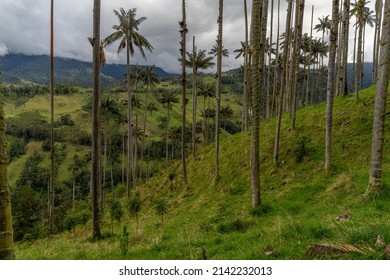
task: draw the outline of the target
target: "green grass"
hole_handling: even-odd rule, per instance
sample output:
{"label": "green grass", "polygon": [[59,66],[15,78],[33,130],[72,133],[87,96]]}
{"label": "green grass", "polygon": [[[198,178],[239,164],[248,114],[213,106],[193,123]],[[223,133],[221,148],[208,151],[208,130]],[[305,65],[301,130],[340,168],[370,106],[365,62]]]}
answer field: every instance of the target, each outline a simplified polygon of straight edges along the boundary
{"label": "green grass", "polygon": [[[110,235],[111,228],[108,213],[104,213],[101,228],[106,238],[95,242],[91,241],[90,232],[91,225],[77,227],[74,235],[68,232],[36,241],[16,243],[17,259],[202,259],[202,250],[206,249],[208,259],[304,259],[309,244],[349,244],[357,246],[369,246],[373,249],[363,254],[338,254],[312,257],[332,259],[384,259],[383,248],[375,248],[376,235],[381,235],[386,243],[390,243],[390,197],[386,191],[376,200],[363,198],[368,181],[374,89],[370,88],[361,92],[359,102],[353,96],[335,99],[332,170],[328,173],[324,172],[325,103],[298,111],[296,129],[291,131],[288,116],[283,116],[280,162],[276,167],[272,159],[275,124],[275,119],[261,124],[260,141],[262,208],[252,210],[251,203],[250,170],[249,160],[250,152],[250,134],[242,133],[221,139],[220,164],[220,180],[214,185],[214,144],[200,149],[197,158],[188,157],[187,164],[190,190],[186,191],[183,186],[180,162],[175,163],[145,184],[138,187],[143,202],[140,217],[140,229],[136,230],[135,219],[126,212],[122,223],[114,223],[114,235]],[[309,140],[306,146],[307,155],[301,163],[295,163],[294,147],[301,136],[307,136]],[[164,217],[164,227],[160,223],[160,218],[153,209],[155,202],[163,196],[169,201],[169,211]],[[120,237],[124,224],[130,232],[129,251],[125,256],[121,255]],[[383,170],[384,186],[390,186],[390,153],[385,152]],[[351,213],[350,221],[340,222],[335,219],[347,211]],[[389,151],[390,136],[386,134],[385,151]],[[68,155],[67,159],[78,150],[72,148],[73,152]]]}

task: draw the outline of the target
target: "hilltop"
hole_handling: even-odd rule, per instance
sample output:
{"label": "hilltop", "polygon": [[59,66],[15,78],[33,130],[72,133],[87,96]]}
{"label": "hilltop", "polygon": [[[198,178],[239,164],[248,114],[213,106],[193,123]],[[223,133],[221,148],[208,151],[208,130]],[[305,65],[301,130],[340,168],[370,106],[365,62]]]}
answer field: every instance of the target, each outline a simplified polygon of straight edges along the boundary
{"label": "hilltop", "polygon": [[[288,115],[283,116],[280,161],[278,165],[273,164],[272,155],[276,119],[261,123],[261,181],[263,207],[253,210],[251,206],[250,175],[249,159],[250,149],[250,135],[244,132],[224,137],[221,142],[221,178],[216,186],[213,182],[215,145],[209,145],[200,149],[196,158],[189,157],[187,162],[190,190],[183,188],[180,161],[157,174],[146,183],[137,187],[142,203],[138,228],[135,219],[124,209],[124,217],[120,223],[115,221],[112,234],[108,210],[104,212],[102,226],[104,239],[93,242],[90,238],[90,222],[85,226],[77,226],[75,230],[39,240],[19,242],[15,245],[18,259],[201,259],[205,257],[209,259],[299,259],[303,258],[350,259],[385,259],[384,248],[375,246],[378,235],[386,243],[390,243],[390,214],[388,210],[390,206],[390,153],[384,153],[383,177],[384,190],[381,196],[375,199],[368,199],[363,197],[368,180],[373,107],[374,103],[374,87],[361,91],[359,102],[352,96],[335,99],[334,115],[333,165],[330,173],[324,172],[325,103],[297,111],[297,129],[290,130]],[[168,203],[168,212],[164,216],[164,225],[154,210],[155,202],[163,197]],[[122,229],[125,224],[130,233],[128,253],[121,255]],[[124,188],[118,187],[110,196],[124,197]],[[318,250],[307,250],[311,244],[329,244]],[[340,221],[335,218],[347,212],[351,215],[347,221]],[[390,149],[390,135],[386,134],[385,151]],[[339,246],[340,250],[331,249],[329,243]],[[127,201],[123,199],[121,203],[124,207]]]}

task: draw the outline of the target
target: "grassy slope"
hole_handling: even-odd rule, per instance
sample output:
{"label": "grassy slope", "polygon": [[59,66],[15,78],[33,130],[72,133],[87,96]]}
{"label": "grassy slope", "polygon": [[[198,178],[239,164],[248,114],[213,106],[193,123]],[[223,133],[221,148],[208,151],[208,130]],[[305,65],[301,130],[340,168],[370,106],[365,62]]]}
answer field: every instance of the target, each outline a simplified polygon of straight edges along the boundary
{"label": "grassy slope", "polygon": [[[325,174],[323,170],[325,121],[325,103],[299,111],[297,115],[297,130],[288,129],[289,120],[285,117],[283,121],[281,147],[281,165],[275,168],[272,159],[275,119],[261,125],[261,175],[263,206],[262,212],[258,215],[251,214],[250,172],[249,168],[250,137],[244,133],[221,139],[221,180],[217,186],[213,186],[214,146],[201,148],[198,158],[188,160],[189,180],[191,188],[189,195],[183,188],[180,164],[176,163],[165,172],[153,178],[145,185],[139,188],[143,201],[139,232],[135,234],[135,221],[126,214],[121,224],[115,223],[114,234],[98,242],[91,242],[89,237],[90,231],[82,227],[77,228],[75,237],[70,232],[29,243],[18,243],[16,248],[18,259],[202,259],[201,247],[205,248],[209,259],[301,259],[310,243],[336,243],[374,246],[377,234],[381,234],[386,242],[390,242],[390,216],[389,212],[390,200],[387,190],[380,199],[372,200],[362,198],[368,180],[374,89],[362,91],[360,102],[356,102],[353,96],[336,100],[334,114],[333,168],[331,173]],[[307,145],[308,154],[301,163],[295,163],[293,150],[298,138],[304,134],[311,140]],[[153,209],[154,201],[163,196],[169,200],[170,210],[164,219],[165,223],[163,229]],[[126,256],[122,256],[119,247],[119,240],[123,225],[127,225],[131,232],[129,251]],[[382,258],[382,248],[362,255],[352,254],[332,256],[326,258]],[[385,153],[383,171],[386,190],[390,183],[390,153]],[[351,221],[339,222],[334,218],[346,211],[351,212]],[[104,233],[111,232],[106,212],[102,227]],[[390,135],[386,135],[385,148],[388,152]]]}

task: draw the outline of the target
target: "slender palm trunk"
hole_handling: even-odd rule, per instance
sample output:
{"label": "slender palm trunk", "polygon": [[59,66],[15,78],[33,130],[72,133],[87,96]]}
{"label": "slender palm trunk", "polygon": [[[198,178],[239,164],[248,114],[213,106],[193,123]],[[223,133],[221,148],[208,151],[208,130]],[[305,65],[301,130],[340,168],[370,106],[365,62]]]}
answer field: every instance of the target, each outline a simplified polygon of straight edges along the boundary
{"label": "slender palm trunk", "polygon": [[273,20],[274,4],[274,0],[271,0],[271,8],[270,12],[271,16],[270,21],[270,35],[269,40],[268,61],[268,67],[267,82],[267,86],[266,107],[266,119],[268,120],[271,116],[272,115],[271,110],[271,106],[273,97],[271,94],[271,61],[272,53],[273,33]]}
{"label": "slender palm trunk", "polygon": [[[141,151],[140,166],[139,170],[140,168],[139,177],[141,181],[142,179],[142,167],[144,155],[145,138],[146,132],[146,107],[144,111],[143,128],[143,133],[142,138]],[[147,85],[146,97],[145,106],[147,106],[148,102],[149,89],[149,85]]]}
{"label": "slender palm trunk", "polygon": [[165,157],[166,155],[165,162],[165,166],[166,170],[168,167],[169,149],[168,141],[169,137],[169,132],[170,114],[170,103],[168,103],[166,104],[167,108],[167,118],[166,133],[166,137],[165,141],[166,147],[166,152]]}
{"label": "slender palm trunk", "polygon": [[219,10],[218,23],[217,54],[217,70],[216,93],[216,104],[215,127],[215,139],[216,147],[215,170],[215,183],[217,183],[219,179],[219,153],[220,131],[220,117],[221,95],[221,87],[222,65],[222,47],[223,41],[222,43],[223,33],[223,0],[219,0]]}
{"label": "slender palm trunk", "polygon": [[182,91],[182,118],[181,141],[181,152],[182,162],[183,182],[186,189],[188,189],[187,173],[186,166],[186,162],[185,139],[185,135],[186,113],[186,105],[187,101],[186,96],[186,42],[186,35],[188,31],[187,29],[186,10],[186,1],[182,0],[182,22],[180,23],[181,27],[180,31],[181,33],[181,47],[182,71],[181,81]]}
{"label": "slender palm trunk", "polygon": [[341,92],[344,97],[348,94],[348,67],[347,69],[348,63],[348,54],[349,46],[348,41],[349,35],[350,5],[350,0],[344,0],[343,17],[343,36],[344,40],[343,45],[343,49],[342,68],[343,66],[342,77]]}
{"label": "slender palm trunk", "polygon": [[297,83],[299,70],[299,55],[301,44],[302,33],[303,23],[304,12],[305,0],[297,0],[296,15],[295,33],[294,44],[294,51],[292,65],[293,69],[292,70],[292,87],[291,102],[292,108],[291,106],[292,118],[292,129],[295,129],[296,119],[296,115],[298,95],[298,87]]}
{"label": "slender palm trunk", "polygon": [[292,14],[292,6],[293,0],[289,0],[288,4],[286,24],[285,39],[282,58],[283,58],[282,64],[281,75],[281,82],[280,91],[278,97],[278,118],[276,128],[276,132],[274,148],[274,162],[276,163],[279,158],[279,146],[280,140],[281,122],[283,110],[284,92],[286,91],[286,87],[287,71],[289,51],[290,38],[291,34],[290,29]]}
{"label": "slender palm trunk", "polygon": [[50,159],[50,180],[49,203],[49,231],[52,233],[54,229],[54,178],[55,174],[54,167],[55,162],[54,161],[54,101],[54,5],[53,0],[51,0],[50,31],[50,97],[51,133],[50,142],[51,146]]}
{"label": "slender palm trunk", "polygon": [[383,5],[383,0],[377,0],[375,5],[376,15],[375,32],[375,37],[374,42],[375,40],[374,49],[374,54],[373,58],[374,62],[373,67],[373,84],[377,83],[379,63],[379,51],[381,32],[382,15]]}
{"label": "slender palm trunk", "polygon": [[357,69],[355,85],[355,95],[357,100],[359,97],[359,90],[361,90],[362,86],[363,65],[362,57],[363,55],[363,49],[362,51],[363,43],[363,30],[364,30],[363,26],[364,24],[362,19],[359,19],[358,22],[358,36],[357,55],[356,63],[357,65]]}
{"label": "slender palm trunk", "polygon": [[257,207],[261,205],[260,178],[260,172],[259,167],[260,163],[259,152],[259,129],[261,105],[260,98],[261,84],[260,86],[261,78],[261,68],[263,68],[260,62],[260,58],[263,54],[261,52],[263,41],[261,41],[262,35],[261,17],[263,14],[263,0],[254,0],[252,8],[252,20],[251,27],[252,33],[251,44],[253,47],[253,51],[252,90],[252,113],[251,146],[251,152],[250,157],[251,165],[251,178],[252,200],[252,207]]}
{"label": "slender palm trunk", "polygon": [[311,22],[310,33],[309,50],[309,54],[308,71],[306,87],[305,106],[308,106],[309,104],[309,95],[311,80],[311,67],[312,49],[312,37],[313,25],[314,9],[314,5],[312,5]]}
{"label": "slender palm trunk", "polygon": [[192,102],[193,102],[192,107],[193,112],[192,117],[192,154],[194,158],[196,154],[196,124],[197,104],[197,69],[195,63],[196,54],[195,41],[195,36],[193,36],[193,59],[192,64],[193,62],[192,69],[193,73],[192,74]]}
{"label": "slender palm trunk", "polygon": [[332,26],[330,34],[330,49],[328,65],[327,91],[327,97],[326,120],[326,138],[325,161],[325,169],[328,171],[331,165],[331,157],[332,135],[333,113],[334,85],[334,71],[336,51],[337,43],[338,29],[339,7],[339,0],[333,0],[332,9]]}
{"label": "slender palm trunk", "polygon": [[249,115],[248,108],[249,110],[248,101],[249,98],[248,93],[248,63],[249,53],[248,32],[248,23],[247,6],[247,2],[248,1],[244,0],[244,5],[245,27],[245,40],[244,61],[244,75],[243,106],[243,123],[242,128],[244,131],[248,130],[249,124],[249,118],[248,113]]}
{"label": "slender palm trunk", "polygon": [[[338,32],[337,50],[336,53],[336,64],[335,85],[335,96],[338,97],[341,95],[341,90],[342,68],[341,64],[342,60],[342,52],[343,44],[340,43],[343,41],[342,35],[343,35],[341,22],[339,19]],[[339,11],[339,15],[343,15],[342,8],[343,4],[343,0],[339,0],[341,1]]]}
{"label": "slender palm trunk", "polygon": [[131,81],[130,76],[131,72],[130,61],[130,51],[129,44],[127,44],[126,52],[127,54],[127,88],[128,110],[127,112],[128,116],[128,129],[127,154],[128,152],[127,159],[127,196],[129,199],[130,195],[130,180],[132,176],[133,178],[133,188],[135,187],[134,182],[134,175],[136,174],[132,174],[133,154],[133,144],[132,137],[133,133],[132,124],[132,102]]}
{"label": "slender palm trunk", "polygon": [[369,183],[367,188],[366,195],[372,193],[377,194],[380,190],[382,178],[382,163],[384,139],[386,108],[386,102],[388,91],[388,86],[390,75],[390,0],[386,0],[384,9],[383,32],[381,40],[380,55],[380,59],[381,63],[379,67],[377,88],[376,91],[374,117],[371,156],[370,173]]}
{"label": "slender palm trunk", "polygon": [[275,106],[275,102],[279,101],[280,91],[280,69],[280,62],[279,64],[280,55],[279,46],[280,40],[279,35],[280,37],[280,0],[278,0],[278,4],[277,29],[276,50],[275,64],[274,69],[274,76],[273,97],[273,103],[272,107],[274,111],[275,107],[276,107],[276,115],[277,113],[278,107],[277,103]]}
{"label": "slender palm trunk", "polygon": [[101,68],[100,59],[100,12],[101,0],[94,0],[93,21],[93,70],[94,74],[93,89],[93,100],[92,104],[93,116],[92,139],[92,165],[91,184],[92,206],[92,224],[93,236],[95,239],[100,237],[100,228],[99,194],[101,178],[100,177],[100,156],[101,150],[100,145],[100,103],[101,105],[100,96],[100,66]]}

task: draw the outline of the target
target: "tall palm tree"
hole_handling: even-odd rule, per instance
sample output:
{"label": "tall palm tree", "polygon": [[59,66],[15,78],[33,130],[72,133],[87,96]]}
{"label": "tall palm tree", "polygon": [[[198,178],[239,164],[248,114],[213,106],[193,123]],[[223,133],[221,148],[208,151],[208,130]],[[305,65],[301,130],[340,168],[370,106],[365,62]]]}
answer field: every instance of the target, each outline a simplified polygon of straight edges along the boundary
{"label": "tall palm tree", "polygon": [[[148,137],[148,149],[147,164],[146,179],[149,179],[150,170],[149,167],[150,159],[151,141],[152,135],[152,131],[150,131],[150,133]],[[153,115],[153,112],[157,111],[157,107],[155,103],[151,102],[146,106],[146,110],[150,113],[151,119]]]}
{"label": "tall palm tree", "polygon": [[[145,104],[148,104],[148,97],[150,93],[150,87],[155,85],[160,82],[159,81],[158,75],[154,72],[154,67],[152,66],[148,66],[141,74],[142,80],[144,84],[145,86],[146,84],[146,99]],[[146,130],[146,114],[147,110],[146,106],[144,112],[143,129],[144,133],[142,138],[141,153],[140,165],[142,166],[143,159],[144,153],[145,140]],[[140,168],[140,179],[142,179],[142,168]]]}
{"label": "tall palm tree", "polygon": [[[328,35],[331,28],[331,24],[332,24],[330,17],[330,15],[326,15],[328,16],[322,16],[322,18],[318,18],[319,22],[319,23],[315,25],[314,29],[318,32],[322,32],[322,42],[325,43],[325,34],[327,34]],[[323,85],[322,84],[323,79],[324,81],[324,76],[321,76],[321,86],[320,84],[321,92],[322,92]],[[321,67],[324,67],[324,58],[322,55],[321,60]]]}
{"label": "tall palm tree", "polygon": [[[200,83],[198,87],[198,96],[202,96],[203,98],[203,111],[201,112],[205,112],[206,110],[206,101],[208,98],[212,98],[215,97],[215,87],[211,84]],[[203,116],[202,121],[202,127],[204,142],[207,143],[208,141],[208,131],[206,119],[204,114]]]}
{"label": "tall palm tree", "polygon": [[93,19],[93,37],[91,41],[93,44],[93,99],[92,106],[93,116],[92,139],[92,165],[91,184],[92,206],[92,226],[93,238],[97,239],[101,237],[100,228],[99,198],[100,182],[101,184],[100,175],[100,103],[100,89],[101,65],[100,28],[101,0],[94,0]]}
{"label": "tall palm tree", "polygon": [[[187,58],[186,63],[187,67],[192,67],[192,98],[193,106],[192,111],[193,109],[192,122],[192,151],[193,157],[195,157],[196,151],[196,126],[197,104],[197,94],[198,72],[199,69],[206,69],[214,66],[213,57],[206,57],[206,50],[199,50],[198,51],[194,43],[193,53],[187,52]],[[195,36],[194,41],[195,43]]]}
{"label": "tall palm tree", "polygon": [[216,90],[216,106],[215,129],[215,138],[216,148],[215,169],[215,183],[217,183],[219,179],[219,150],[220,116],[221,84],[222,69],[222,65],[223,35],[223,0],[219,0],[219,14],[217,22],[218,23],[217,50],[217,57]]}
{"label": "tall palm tree", "polygon": [[107,139],[109,123],[111,117],[114,116],[119,113],[119,109],[118,109],[116,101],[112,99],[108,96],[105,100],[101,102],[101,109],[102,115],[104,119],[104,130],[103,128],[104,133],[103,140],[104,144],[103,151],[103,169],[102,174],[103,172],[102,186],[100,191],[101,207],[102,205],[103,200],[102,198],[103,194],[103,190],[105,186],[106,181],[107,149]]}
{"label": "tall palm tree", "polygon": [[337,42],[338,32],[339,6],[339,0],[333,0],[332,7],[332,26],[330,34],[330,49],[328,65],[327,91],[327,97],[326,120],[326,136],[325,159],[325,168],[327,171],[330,169],[331,161],[331,154],[332,136],[333,114],[333,108],[334,90],[335,92],[334,83],[334,71]]}
{"label": "tall palm tree", "polygon": [[181,85],[182,103],[181,108],[182,106],[181,133],[181,154],[182,162],[183,182],[186,189],[188,190],[188,186],[186,166],[186,150],[185,141],[186,119],[186,107],[187,103],[186,92],[186,68],[185,64],[186,60],[186,36],[188,31],[187,27],[186,6],[186,0],[182,0],[182,20],[183,21],[179,22],[180,28],[179,32],[181,33],[181,38],[180,45],[182,73],[181,74]]}
{"label": "tall palm tree", "polygon": [[[208,54],[213,56],[215,57],[217,56],[218,48],[217,44],[215,44],[208,53]],[[225,57],[229,57],[229,53],[228,49],[227,49],[222,46],[222,56]]]}
{"label": "tall palm tree", "polygon": [[384,17],[382,29],[382,33],[380,53],[380,59],[381,63],[379,68],[375,102],[374,118],[372,142],[370,172],[369,183],[367,188],[366,195],[371,193],[376,195],[380,191],[382,174],[382,163],[384,140],[386,106],[386,102],[388,91],[388,86],[390,74],[390,17],[388,16],[390,13],[390,0],[386,0],[384,8]]}
{"label": "tall palm tree", "polygon": [[3,107],[3,97],[1,77],[1,71],[0,73],[0,195],[0,241],[0,260],[8,260],[15,259],[15,255],[13,245],[12,211],[11,210],[11,195],[7,172],[8,164],[7,140],[6,133],[5,119]]}
{"label": "tall palm tree", "polygon": [[348,63],[348,59],[349,39],[348,41],[349,36],[350,16],[350,0],[344,0],[343,17],[343,27],[342,29],[344,41],[342,48],[343,48],[342,69],[343,69],[342,73],[342,77],[341,92],[344,96],[348,94],[348,71],[347,67]]}
{"label": "tall palm tree", "polygon": [[[119,25],[114,25],[113,28],[115,32],[108,36],[104,41],[104,45],[109,45],[120,39],[120,43],[118,49],[118,53],[122,50],[126,49],[127,75],[127,89],[128,111],[128,144],[127,142],[128,150],[127,187],[128,198],[130,194],[130,175],[131,169],[130,167],[133,161],[133,157],[132,128],[132,98],[130,72],[130,57],[135,53],[135,47],[138,48],[144,58],[146,58],[144,48],[152,53],[153,48],[146,38],[139,33],[139,25],[147,19],[146,17],[136,18],[136,8],[128,10],[127,12],[122,8],[118,11],[114,10],[114,14],[118,17]],[[133,187],[135,187],[135,174],[133,168]]]}
{"label": "tall palm tree", "polygon": [[54,105],[54,2],[55,1],[51,0],[50,26],[50,117],[51,121],[50,146],[51,146],[50,151],[50,180],[49,203],[49,231],[52,233],[54,229],[54,180],[55,173],[54,166],[55,162],[54,161]]}
{"label": "tall palm tree", "polygon": [[167,116],[166,133],[166,169],[168,166],[168,142],[169,132],[170,116],[170,112],[174,103],[178,103],[179,101],[177,97],[177,94],[173,91],[164,91],[158,99],[159,102],[166,108],[167,112]]}
{"label": "tall palm tree", "polygon": [[122,180],[121,179],[122,185],[125,181],[125,154],[126,146],[125,142],[126,136],[126,127],[125,127],[128,121],[127,116],[127,114],[122,112],[122,110],[119,110],[117,114],[115,116],[117,123],[121,125],[123,129],[122,136],[122,172],[121,176]]}
{"label": "tall palm tree", "polygon": [[374,48],[373,53],[373,76],[372,78],[373,84],[376,84],[377,80],[379,56],[380,35],[381,33],[382,12],[383,8],[383,0],[376,0],[375,5],[375,13],[376,17],[375,24]]}
{"label": "tall palm tree", "polygon": [[279,158],[279,148],[280,138],[281,122],[283,110],[284,93],[287,87],[286,85],[287,71],[289,51],[289,47],[291,34],[291,29],[290,29],[292,14],[292,8],[293,0],[288,0],[287,16],[286,21],[286,25],[285,40],[284,40],[286,47],[283,48],[281,71],[281,80],[280,91],[278,94],[278,118],[277,122],[275,135],[274,152],[274,163],[278,162]]}
{"label": "tall palm tree", "polygon": [[296,15],[295,21],[294,36],[294,50],[292,60],[292,87],[291,91],[292,95],[291,101],[292,123],[292,129],[295,129],[296,118],[297,96],[297,86],[299,67],[299,54],[301,47],[301,43],[303,23],[305,0],[297,0]]}

